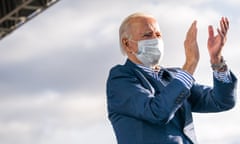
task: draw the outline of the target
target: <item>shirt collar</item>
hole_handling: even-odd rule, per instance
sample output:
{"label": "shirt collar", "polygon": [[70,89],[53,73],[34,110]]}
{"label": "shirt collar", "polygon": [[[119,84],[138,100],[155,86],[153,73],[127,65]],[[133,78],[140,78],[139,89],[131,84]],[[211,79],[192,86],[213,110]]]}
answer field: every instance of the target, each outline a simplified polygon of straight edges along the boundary
{"label": "shirt collar", "polygon": [[147,73],[151,73],[151,74],[155,73],[155,74],[160,72],[161,74],[162,66],[160,70],[155,70],[149,67],[144,66],[144,65],[133,63],[131,60],[127,59],[126,64],[127,65],[131,67],[134,67],[143,71]]}

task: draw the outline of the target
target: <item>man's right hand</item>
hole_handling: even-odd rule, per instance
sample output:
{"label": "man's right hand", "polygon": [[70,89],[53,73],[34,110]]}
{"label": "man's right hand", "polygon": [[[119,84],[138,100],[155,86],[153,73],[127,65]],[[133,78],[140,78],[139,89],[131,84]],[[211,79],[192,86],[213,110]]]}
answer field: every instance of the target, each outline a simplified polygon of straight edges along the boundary
{"label": "man's right hand", "polygon": [[186,38],[184,42],[185,52],[186,59],[182,69],[188,72],[193,75],[194,72],[197,66],[199,59],[199,50],[197,40],[197,21],[194,21],[188,31],[186,35]]}

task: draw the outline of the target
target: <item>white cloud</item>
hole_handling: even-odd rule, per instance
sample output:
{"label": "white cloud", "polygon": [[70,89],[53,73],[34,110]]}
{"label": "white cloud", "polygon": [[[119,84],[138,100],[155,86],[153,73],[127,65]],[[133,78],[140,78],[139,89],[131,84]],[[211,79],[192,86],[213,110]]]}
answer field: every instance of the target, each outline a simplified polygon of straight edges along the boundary
{"label": "white cloud", "polygon": [[[1,47],[5,54],[1,54],[1,61],[19,61],[26,60],[45,55],[47,53],[59,51],[62,49],[68,49],[73,46],[77,46],[75,43],[79,44],[84,43],[88,44],[92,42],[86,42],[86,40],[90,39],[89,35],[95,36],[94,31],[94,25],[98,22],[97,18],[92,18],[88,19],[79,15],[74,11],[70,9],[64,9],[60,11],[55,10],[51,12],[44,16],[38,17],[38,19],[27,24],[16,32],[14,33],[15,43],[11,43],[12,39],[6,39]],[[80,48],[83,49],[89,45],[84,46]],[[8,48],[6,47],[10,44],[11,47]]]}
{"label": "white cloud", "polygon": [[[2,97],[0,104],[1,113],[0,116],[1,117],[0,124],[0,137],[4,136],[4,139],[0,139],[0,143],[9,143],[11,140],[13,143],[24,144],[28,144],[35,143],[44,144],[53,142],[58,144],[59,140],[64,140],[60,143],[62,143],[67,140],[74,141],[74,139],[76,144],[83,139],[82,135],[84,135],[85,131],[89,129],[87,125],[98,125],[98,122],[100,119],[101,123],[99,130],[104,129],[109,130],[110,125],[104,126],[101,124],[105,125],[107,120],[106,116],[106,112],[105,97],[103,96],[96,97],[87,93],[77,92],[72,93],[60,94],[57,92],[47,90],[43,93],[29,96],[9,97],[3,99]],[[77,135],[71,135],[75,133]],[[102,136],[105,134],[103,132]]]}
{"label": "white cloud", "polygon": [[238,0],[229,0],[227,1],[229,5],[238,6],[240,5],[240,1]]}
{"label": "white cloud", "polygon": [[208,144],[215,143],[222,144],[235,143],[239,143],[240,141],[236,138],[239,137],[240,131],[240,127],[239,127],[235,125],[239,122],[240,118],[236,113],[240,112],[240,108],[239,105],[235,105],[237,106],[233,109],[229,111],[221,113],[209,114],[194,114],[194,121],[197,135],[200,142],[201,143]]}

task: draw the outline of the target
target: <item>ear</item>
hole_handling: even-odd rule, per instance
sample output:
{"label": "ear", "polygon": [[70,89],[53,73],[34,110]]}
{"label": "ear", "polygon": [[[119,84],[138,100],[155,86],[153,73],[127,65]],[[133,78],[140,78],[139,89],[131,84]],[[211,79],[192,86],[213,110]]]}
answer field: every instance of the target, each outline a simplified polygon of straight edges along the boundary
{"label": "ear", "polygon": [[131,47],[129,45],[129,40],[126,38],[122,38],[121,42],[123,47],[124,51],[127,53],[131,52]]}
{"label": "ear", "polygon": [[125,47],[124,48],[129,46],[129,42],[127,38],[123,38],[121,42],[123,43],[121,44]]}
{"label": "ear", "polygon": [[128,42],[130,42],[128,38],[123,38],[121,42],[122,42],[122,46],[123,46],[125,52],[128,54],[130,53],[130,54],[134,53],[134,51],[132,45]]}

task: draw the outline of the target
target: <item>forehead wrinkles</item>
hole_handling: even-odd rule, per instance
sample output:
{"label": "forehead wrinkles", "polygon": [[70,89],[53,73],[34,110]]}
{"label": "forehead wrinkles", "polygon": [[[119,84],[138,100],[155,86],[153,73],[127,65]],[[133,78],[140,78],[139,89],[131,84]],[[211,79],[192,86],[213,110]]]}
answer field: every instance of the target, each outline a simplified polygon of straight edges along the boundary
{"label": "forehead wrinkles", "polygon": [[132,32],[153,32],[160,31],[159,28],[159,26],[156,20],[152,18],[140,17],[142,18],[138,18],[132,19],[130,23],[129,24],[129,30]]}

